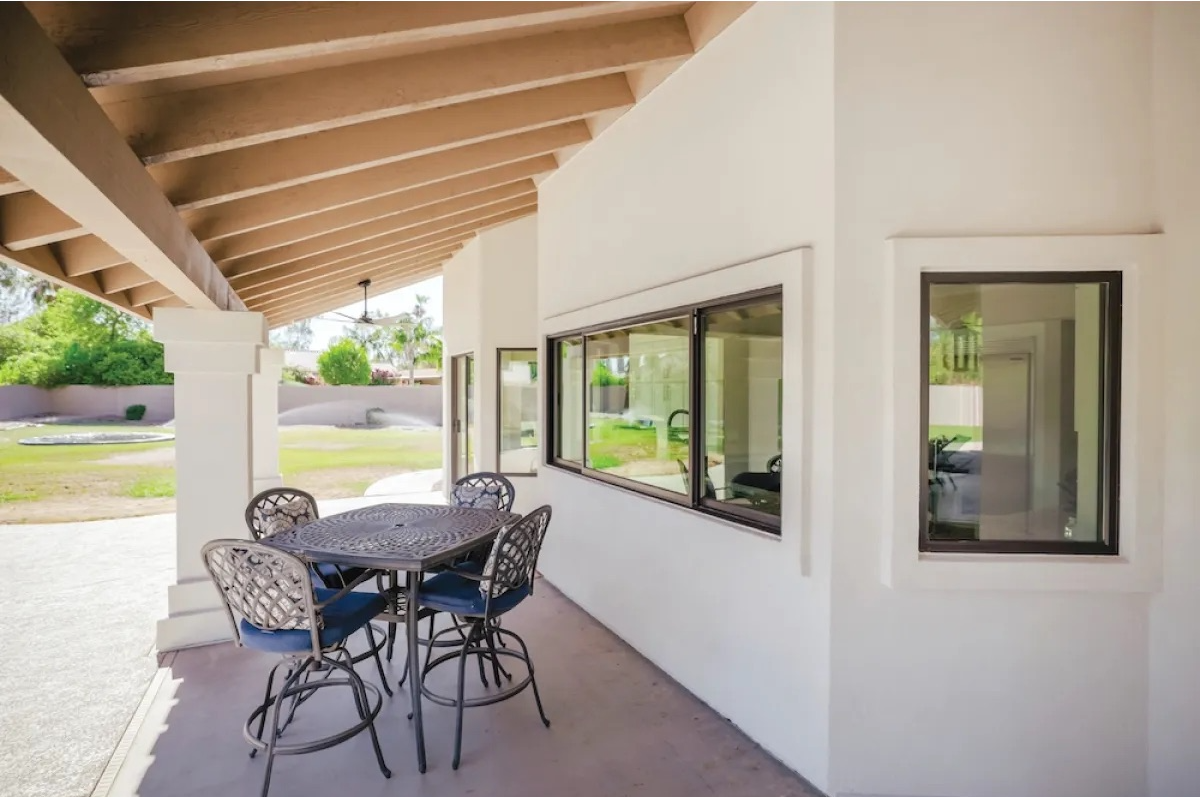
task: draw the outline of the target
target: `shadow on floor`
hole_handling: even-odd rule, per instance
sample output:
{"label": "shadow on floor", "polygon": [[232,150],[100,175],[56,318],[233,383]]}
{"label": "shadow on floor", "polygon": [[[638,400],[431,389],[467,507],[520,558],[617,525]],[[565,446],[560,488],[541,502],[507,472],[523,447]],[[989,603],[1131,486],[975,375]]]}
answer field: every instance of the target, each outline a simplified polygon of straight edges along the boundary
{"label": "shadow on floor", "polygon": [[[322,753],[276,759],[270,794],[372,797],[386,795],[520,797],[613,797],[619,795],[757,797],[815,797],[815,791],[542,580],[535,596],[505,621],[529,643],[552,728],[543,728],[529,690],[501,704],[466,710],[461,770],[451,770],[454,711],[425,702],[428,772],[417,773],[407,691],[386,699],[377,724],[386,760],[394,774],[390,782],[380,775],[366,733]],[[171,663],[169,684],[159,695],[110,794],[170,797],[258,795],[263,771],[263,758],[250,759],[240,724],[260,697],[273,657],[224,644],[180,652]],[[353,711],[349,696],[331,688],[305,705],[287,735],[294,740],[348,725]],[[399,648],[394,662],[384,666],[394,685],[404,665]],[[370,683],[379,679],[374,667],[364,661],[359,671]],[[445,691],[452,670],[432,682]],[[469,690],[483,691],[477,678],[468,678]]]}

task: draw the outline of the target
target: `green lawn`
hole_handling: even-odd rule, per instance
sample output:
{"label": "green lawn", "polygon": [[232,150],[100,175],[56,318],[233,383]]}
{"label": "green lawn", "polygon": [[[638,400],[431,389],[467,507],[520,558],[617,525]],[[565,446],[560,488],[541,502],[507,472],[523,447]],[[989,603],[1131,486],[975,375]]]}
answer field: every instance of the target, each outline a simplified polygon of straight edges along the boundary
{"label": "green lawn", "polygon": [[[77,446],[20,446],[17,441],[25,437],[131,428],[155,432],[156,428],[112,423],[104,426],[53,425],[0,431],[0,523],[57,522],[143,515],[174,510],[174,442]],[[284,482],[325,498],[359,496],[371,482],[396,473],[441,467],[442,451],[440,430],[344,429],[329,427],[286,427],[280,430],[280,460]]]}
{"label": "green lawn", "polygon": [[[589,432],[589,443],[588,450],[591,467],[600,470],[612,470],[630,463],[645,463],[656,460],[658,443],[657,430],[651,426],[643,426],[616,419],[593,420]],[[686,439],[672,439],[668,444],[668,456],[663,469],[664,474],[674,472],[675,460],[687,461],[688,455]]]}
{"label": "green lawn", "polygon": [[950,438],[960,435],[967,437],[972,442],[982,442],[982,428],[977,426],[935,425],[930,425],[929,430],[929,439],[942,436]]}

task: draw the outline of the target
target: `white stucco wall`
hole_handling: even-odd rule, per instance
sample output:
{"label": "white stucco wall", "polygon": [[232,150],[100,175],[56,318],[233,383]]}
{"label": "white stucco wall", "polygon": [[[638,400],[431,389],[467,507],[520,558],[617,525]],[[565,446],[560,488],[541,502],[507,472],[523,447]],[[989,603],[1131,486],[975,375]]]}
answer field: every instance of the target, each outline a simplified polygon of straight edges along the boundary
{"label": "white stucco wall", "polygon": [[[539,304],[543,334],[780,283],[785,285],[785,449],[826,459],[832,442],[827,429],[808,428],[805,419],[830,410],[829,304],[801,313],[806,281],[827,291],[832,269],[832,8],[824,5],[758,4],[541,186],[539,202]],[[785,472],[782,539],[760,535],[548,467],[538,477],[556,515],[540,563],[548,579],[650,659],[818,786],[827,786],[829,707],[829,552],[832,524],[827,498],[833,481],[826,468],[805,468],[799,453]],[[722,268],[803,246],[815,253],[806,275],[801,254],[739,268]]]}
{"label": "white stucco wall", "polygon": [[[497,348],[538,348],[537,283],[537,218],[528,217],[483,232],[444,266],[444,306],[445,374],[451,374],[451,356],[470,352],[475,355],[473,447],[474,459],[472,470],[497,471]],[[541,504],[537,476],[514,477],[517,511],[526,512]],[[445,418],[451,419],[452,379],[445,379]],[[451,463],[451,433],[446,436],[445,462]]]}
{"label": "white stucco wall", "polygon": [[1188,4],[1156,4],[1154,26],[1154,105],[1156,198],[1165,235],[1167,289],[1161,310],[1166,315],[1165,424],[1165,460],[1162,467],[1164,559],[1163,588],[1150,602],[1149,720],[1150,766],[1150,794],[1154,797],[1182,797],[1200,792],[1200,757],[1196,754],[1200,733],[1200,688],[1196,688],[1200,659],[1200,623],[1196,619],[1200,598],[1200,536],[1197,532],[1200,503],[1197,479],[1200,468],[1200,371],[1192,354],[1200,340],[1200,316],[1195,307],[1200,291],[1200,146],[1197,142],[1200,115],[1200,5]]}
{"label": "white stucco wall", "polygon": [[882,538],[893,522],[872,499],[883,461],[861,453],[890,445],[881,422],[891,401],[875,359],[888,341],[861,321],[881,316],[887,304],[884,241],[895,236],[966,236],[1144,232],[1157,228],[1153,194],[1151,115],[1151,6],[1112,4],[847,4],[838,6],[836,25],[837,96],[836,279],[833,295],[838,332],[834,471],[855,473],[835,484],[832,783],[834,793],[898,795],[1129,797],[1147,792],[1147,595],[1126,593],[892,589],[883,584],[879,574]]}

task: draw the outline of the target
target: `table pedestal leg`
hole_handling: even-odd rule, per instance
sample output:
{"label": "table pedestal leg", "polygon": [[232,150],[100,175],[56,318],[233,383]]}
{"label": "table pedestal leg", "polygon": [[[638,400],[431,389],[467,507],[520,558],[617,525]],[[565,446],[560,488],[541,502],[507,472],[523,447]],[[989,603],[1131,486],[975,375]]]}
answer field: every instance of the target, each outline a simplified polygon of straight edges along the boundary
{"label": "table pedestal leg", "polygon": [[[398,615],[399,597],[397,592],[398,580],[397,572],[393,570],[388,573],[389,581],[390,611],[393,616]],[[389,662],[392,660],[394,647],[397,635],[397,627],[395,623],[388,623],[387,634],[387,644],[386,657]]]}
{"label": "table pedestal leg", "polygon": [[410,691],[412,698],[412,715],[416,740],[418,768],[421,773],[426,772],[426,758],[423,731],[422,706],[422,673],[419,665],[418,640],[419,605],[419,590],[422,573],[410,571],[407,575],[407,600],[405,618],[408,646],[408,660],[410,671]]}

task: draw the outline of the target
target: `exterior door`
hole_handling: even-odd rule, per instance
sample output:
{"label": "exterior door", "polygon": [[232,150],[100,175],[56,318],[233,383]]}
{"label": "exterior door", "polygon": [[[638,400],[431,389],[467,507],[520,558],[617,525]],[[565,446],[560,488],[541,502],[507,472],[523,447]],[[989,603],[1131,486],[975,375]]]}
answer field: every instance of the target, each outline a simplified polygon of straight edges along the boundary
{"label": "exterior door", "polygon": [[452,480],[456,480],[473,471],[473,453],[471,431],[473,415],[474,359],[473,354],[463,354],[452,357],[452,409],[451,430],[453,442]]}

